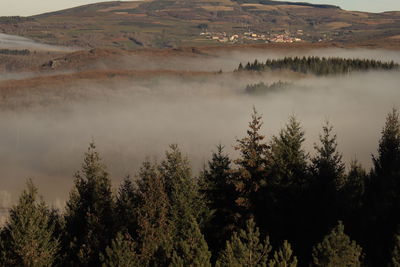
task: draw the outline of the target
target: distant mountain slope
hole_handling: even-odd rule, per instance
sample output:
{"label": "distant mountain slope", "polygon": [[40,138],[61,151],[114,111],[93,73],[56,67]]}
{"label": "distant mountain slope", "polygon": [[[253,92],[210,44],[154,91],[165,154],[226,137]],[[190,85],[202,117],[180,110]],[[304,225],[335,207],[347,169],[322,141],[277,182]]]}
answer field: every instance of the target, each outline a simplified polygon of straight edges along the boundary
{"label": "distant mountain slope", "polygon": [[283,1],[263,0],[233,0],[235,1],[242,4],[245,3],[255,3],[267,5],[280,5],[299,6],[309,7],[320,8],[329,8],[340,9],[340,6],[321,4],[314,4],[303,2],[291,2]]}
{"label": "distant mountain slope", "polygon": [[331,5],[317,5],[306,3],[284,2],[264,0],[147,0],[130,2],[107,2],[87,5],[60,11],[42,14],[25,19],[0,18],[0,32],[21,35],[52,44],[86,47],[114,47],[128,49],[143,47],[162,47],[218,45],[237,43],[257,43],[299,40],[309,42],[327,41],[342,42],[364,42],[370,40],[385,40],[395,42],[400,40],[400,12],[372,13],[346,11]]}

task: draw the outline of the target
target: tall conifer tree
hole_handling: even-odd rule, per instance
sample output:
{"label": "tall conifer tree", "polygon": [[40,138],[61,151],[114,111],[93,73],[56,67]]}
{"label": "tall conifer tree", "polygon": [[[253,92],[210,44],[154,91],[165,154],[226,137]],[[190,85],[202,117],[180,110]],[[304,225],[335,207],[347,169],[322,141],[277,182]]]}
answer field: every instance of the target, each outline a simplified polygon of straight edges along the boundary
{"label": "tall conifer tree", "polygon": [[271,144],[272,152],[272,177],[275,183],[280,187],[303,188],[307,182],[308,174],[308,167],[307,165],[308,155],[304,150],[302,146],[305,140],[304,136],[305,134],[301,127],[301,126],[294,116],[291,116],[288,123],[285,128],[280,131],[279,135],[272,138],[272,146]]}
{"label": "tall conifer tree", "polygon": [[190,220],[189,225],[185,230],[182,237],[180,241],[176,242],[172,254],[171,266],[178,267],[184,267],[188,266],[193,267],[211,267],[210,258],[211,258],[211,254],[208,249],[208,246],[203,236],[200,231],[198,224],[193,216],[188,220]]}
{"label": "tall conifer tree", "polygon": [[51,219],[51,212],[46,206],[43,200],[39,200],[37,194],[37,189],[29,179],[27,185],[27,189],[23,191],[18,202],[10,211],[10,217],[3,230],[1,235],[2,243],[2,249],[1,266],[21,266],[34,267],[53,266],[56,260],[59,249],[59,242],[54,233],[54,223]]}
{"label": "tall conifer tree", "polygon": [[[378,176],[385,176],[393,174],[398,175],[400,168],[400,126],[399,113],[397,109],[393,109],[387,116],[385,125],[382,131],[382,136],[379,143],[378,156],[373,158],[374,164],[374,171]],[[391,178],[393,179],[394,177],[388,177],[386,178],[381,178],[387,180],[386,183]]]}
{"label": "tall conifer tree", "polygon": [[138,205],[137,209],[139,250],[141,255],[142,264],[147,265],[152,264],[156,253],[162,253],[158,256],[160,261],[165,261],[168,254],[172,248],[171,239],[172,237],[171,224],[169,216],[170,206],[170,202],[165,187],[164,179],[160,174],[158,170],[158,166],[147,161],[145,161],[139,171],[137,186],[137,195]]}
{"label": "tall conifer tree", "polygon": [[370,236],[366,239],[368,255],[371,255],[375,264],[388,263],[390,260],[390,246],[392,238],[396,232],[399,221],[398,211],[400,208],[400,125],[399,112],[394,108],[387,116],[385,125],[382,131],[382,135],[379,142],[378,155],[373,158],[374,167],[372,171],[371,180],[367,190],[367,201],[366,208],[367,218]]}
{"label": "tall conifer tree", "polygon": [[75,184],[67,204],[65,218],[65,230],[66,234],[64,242],[65,248],[68,253],[66,260],[72,265],[89,266],[99,265],[99,255],[109,244],[114,235],[114,219],[113,212],[114,204],[111,189],[111,182],[94,144],[91,143],[85,155],[82,168],[75,176]]}
{"label": "tall conifer tree", "polygon": [[212,153],[212,160],[208,162],[208,167],[202,174],[201,187],[201,191],[207,201],[208,206],[212,213],[211,219],[206,226],[206,238],[211,249],[217,252],[222,249],[226,242],[230,237],[234,228],[236,217],[235,190],[232,178],[231,161],[228,155],[224,154],[222,145],[219,145],[216,152]]}
{"label": "tall conifer tree", "polygon": [[309,193],[311,197],[309,203],[311,209],[309,213],[310,217],[310,223],[313,223],[313,227],[309,234],[309,240],[315,242],[322,237],[325,232],[332,228],[338,219],[343,217],[343,211],[344,209],[339,200],[342,191],[346,181],[345,172],[345,166],[342,160],[342,156],[337,150],[337,136],[332,134],[333,127],[328,122],[323,128],[323,133],[320,137],[320,144],[315,146],[316,154],[312,160],[313,183]]}
{"label": "tall conifer tree", "polygon": [[205,209],[205,203],[199,194],[197,181],[193,177],[191,173],[191,169],[187,158],[183,156],[177,145],[171,145],[170,150],[166,152],[166,159],[161,163],[160,174],[165,183],[166,192],[170,203],[169,216],[174,229],[174,234],[175,240],[179,240],[184,229],[190,226],[190,217],[193,216],[200,223]]}
{"label": "tall conifer tree", "polygon": [[350,164],[350,169],[347,175],[345,184],[343,190],[343,194],[342,198],[346,203],[348,209],[348,213],[351,213],[361,209],[365,192],[365,189],[368,177],[366,172],[361,165],[357,160],[353,160]]}
{"label": "tall conifer tree", "polygon": [[261,207],[264,205],[261,188],[267,186],[267,182],[270,160],[270,148],[264,140],[266,137],[259,132],[263,124],[261,120],[262,118],[254,107],[253,111],[247,132],[247,136],[237,140],[237,144],[234,148],[240,153],[240,157],[233,162],[237,165],[237,167],[234,172],[234,184],[236,189],[237,195],[236,203],[241,210],[242,219],[247,219],[259,213],[260,214],[264,212]]}
{"label": "tall conifer tree", "polygon": [[342,189],[345,183],[345,176],[344,174],[345,166],[342,160],[342,156],[337,150],[337,138],[336,134],[332,135],[333,127],[327,122],[323,129],[323,133],[320,137],[320,145],[315,145],[316,155],[312,160],[314,174],[318,184],[325,190],[330,191],[338,191]]}
{"label": "tall conifer tree", "polygon": [[138,228],[137,215],[138,202],[134,184],[128,175],[123,181],[118,191],[116,202],[116,218],[117,222],[116,222],[118,230],[122,232],[127,232],[132,237],[136,237]]}
{"label": "tall conifer tree", "polygon": [[271,232],[271,238],[279,240],[289,239],[296,245],[302,249],[308,246],[303,243],[308,237],[308,230],[309,224],[306,210],[310,204],[305,201],[308,199],[308,190],[312,179],[309,171],[308,160],[308,155],[302,147],[305,140],[304,136],[305,134],[300,124],[293,115],[291,116],[286,126],[280,131],[279,135],[272,138],[271,147],[271,184],[266,190],[265,196],[269,197],[265,202],[265,217],[263,221],[264,227]]}

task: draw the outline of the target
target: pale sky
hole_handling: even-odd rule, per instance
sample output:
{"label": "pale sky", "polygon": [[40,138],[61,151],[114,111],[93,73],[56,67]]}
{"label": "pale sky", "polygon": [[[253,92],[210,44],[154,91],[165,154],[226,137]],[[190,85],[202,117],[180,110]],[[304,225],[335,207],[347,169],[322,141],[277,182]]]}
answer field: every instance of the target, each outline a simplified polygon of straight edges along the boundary
{"label": "pale sky", "polygon": [[[86,4],[107,1],[105,0],[61,0],[0,0],[0,16],[13,16],[15,15],[26,16],[44,13]],[[400,0],[303,0],[304,2],[317,3],[332,4],[341,6],[343,9],[352,10],[356,10],[374,12],[391,11],[395,10],[400,11]],[[290,1],[297,1],[295,0],[287,0]]]}

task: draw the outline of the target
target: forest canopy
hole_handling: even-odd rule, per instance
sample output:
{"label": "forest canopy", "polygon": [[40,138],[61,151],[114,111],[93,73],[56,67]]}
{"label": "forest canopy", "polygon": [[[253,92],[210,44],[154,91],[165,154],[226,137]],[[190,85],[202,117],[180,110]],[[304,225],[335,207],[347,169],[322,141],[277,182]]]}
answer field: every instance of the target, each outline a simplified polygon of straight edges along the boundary
{"label": "forest canopy", "polygon": [[111,184],[111,178],[93,142],[89,145],[80,169],[75,175],[74,185],[64,211],[53,209],[42,200],[34,183],[29,180],[17,203],[10,209],[8,220],[1,230],[0,259],[2,266],[292,266],[397,266],[400,261],[399,207],[400,199],[400,114],[394,109],[388,114],[371,170],[365,170],[355,159],[347,170],[337,146],[337,137],[331,124],[325,123],[312,155],[304,149],[305,133],[299,121],[293,115],[277,136],[264,136],[262,116],[254,109],[245,135],[233,144],[239,155],[235,159],[224,152],[224,145],[218,145],[203,170],[194,175],[189,160],[176,145],[171,145],[161,162],[145,161],[134,178],[126,177],[115,194]]}
{"label": "forest canopy", "polygon": [[334,57],[330,57],[330,58],[310,56],[311,57],[286,57],[282,59],[269,59],[264,62],[258,61],[257,59],[253,62],[249,62],[244,66],[240,63],[236,71],[255,71],[278,70],[290,70],[295,72],[315,74],[319,76],[324,75],[347,74],[354,71],[384,70],[399,70],[399,64],[392,62],[383,62],[378,60],[364,59],[350,59]]}

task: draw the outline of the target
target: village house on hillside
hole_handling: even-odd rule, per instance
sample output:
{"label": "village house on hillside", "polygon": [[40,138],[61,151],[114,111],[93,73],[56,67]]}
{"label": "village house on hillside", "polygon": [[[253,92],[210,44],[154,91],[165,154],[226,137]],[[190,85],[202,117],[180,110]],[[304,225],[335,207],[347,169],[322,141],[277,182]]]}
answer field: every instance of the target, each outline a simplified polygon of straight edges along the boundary
{"label": "village house on hillside", "polygon": [[241,41],[253,41],[258,42],[262,41],[266,43],[287,43],[302,42],[305,40],[299,37],[303,35],[303,30],[299,30],[294,34],[289,33],[291,32],[286,31],[280,34],[272,34],[268,32],[266,33],[256,33],[251,31],[247,31],[243,33],[236,33],[228,34],[225,32],[208,32],[207,30],[200,33],[200,36],[207,38],[207,39],[217,41],[223,43],[228,43],[226,42],[235,43]]}

